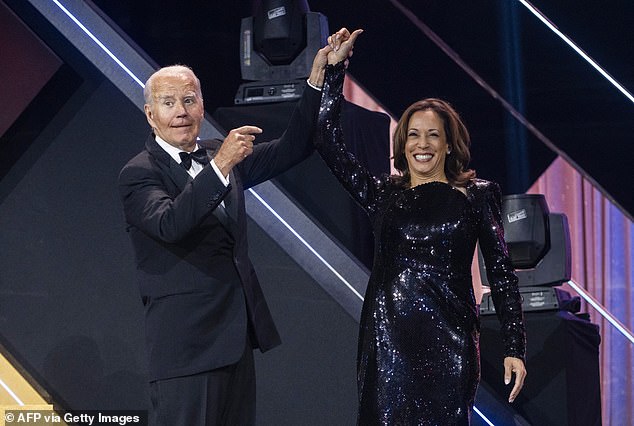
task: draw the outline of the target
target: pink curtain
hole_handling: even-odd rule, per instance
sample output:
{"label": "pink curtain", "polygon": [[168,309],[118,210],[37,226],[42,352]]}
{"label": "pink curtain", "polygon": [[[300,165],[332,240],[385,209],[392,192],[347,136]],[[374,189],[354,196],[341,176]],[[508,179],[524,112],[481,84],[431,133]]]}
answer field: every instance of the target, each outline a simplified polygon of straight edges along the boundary
{"label": "pink curtain", "polygon": [[[630,331],[634,329],[634,293],[632,286],[634,279],[634,234],[631,220],[564,159],[559,156],[527,192],[544,194],[551,212],[564,213],[568,218],[571,240],[572,280],[591,295],[624,325]],[[589,304],[585,304],[581,312],[589,312],[593,322],[601,327],[600,363],[603,425],[634,425],[633,344],[620,333]],[[564,289],[576,294],[571,287]]]}

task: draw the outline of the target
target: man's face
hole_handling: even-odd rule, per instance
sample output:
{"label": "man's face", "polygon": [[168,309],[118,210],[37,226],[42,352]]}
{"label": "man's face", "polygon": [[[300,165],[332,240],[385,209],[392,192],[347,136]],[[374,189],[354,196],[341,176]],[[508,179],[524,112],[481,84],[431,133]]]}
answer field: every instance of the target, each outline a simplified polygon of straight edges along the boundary
{"label": "man's face", "polygon": [[195,146],[204,114],[203,100],[198,82],[192,71],[185,69],[180,70],[160,72],[149,81],[152,86],[150,103],[144,106],[146,116],[156,135],[171,145],[190,152]]}

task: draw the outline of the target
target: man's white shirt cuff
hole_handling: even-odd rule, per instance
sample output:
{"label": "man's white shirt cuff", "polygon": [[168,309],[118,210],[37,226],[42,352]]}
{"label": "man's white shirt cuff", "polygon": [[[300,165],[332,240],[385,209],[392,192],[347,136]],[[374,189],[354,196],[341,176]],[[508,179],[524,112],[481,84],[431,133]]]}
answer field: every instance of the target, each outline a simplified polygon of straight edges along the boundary
{"label": "man's white shirt cuff", "polygon": [[218,177],[224,185],[225,187],[229,185],[229,177],[227,176],[228,177],[223,176],[220,170],[216,164],[215,163],[213,159],[212,159],[210,163],[213,169]]}

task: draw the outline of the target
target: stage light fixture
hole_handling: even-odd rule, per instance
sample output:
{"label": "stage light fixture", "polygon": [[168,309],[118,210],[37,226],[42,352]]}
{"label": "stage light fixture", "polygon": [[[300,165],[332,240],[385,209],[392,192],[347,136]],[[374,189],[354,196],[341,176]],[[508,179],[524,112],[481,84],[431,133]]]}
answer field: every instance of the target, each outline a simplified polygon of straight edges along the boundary
{"label": "stage light fixture", "polygon": [[289,65],[306,45],[306,35],[304,17],[309,10],[308,3],[304,1],[256,1],[253,13],[253,49],[272,65]]}
{"label": "stage light fixture", "polygon": [[256,0],[253,4],[253,16],[242,19],[241,28],[240,58],[242,79],[247,81],[240,85],[234,99],[234,104],[246,104],[297,100],[301,95],[305,87],[307,78],[310,74],[315,53],[326,44],[328,33],[328,19],[322,14],[310,11],[307,0]]}
{"label": "stage light fixture", "polygon": [[[555,287],[570,280],[571,272],[570,239],[567,218],[564,214],[550,213],[545,198],[542,194],[518,194],[503,196],[501,210],[505,239],[513,267],[517,276],[524,310],[528,311],[561,309],[574,310],[578,307],[577,300],[571,297],[569,293]],[[486,294],[482,301],[480,311],[484,314],[495,312],[490,295]],[[481,251],[479,251],[479,265],[482,285],[489,286],[485,265]]]}
{"label": "stage light fixture", "polygon": [[550,234],[548,236],[549,210],[544,197],[540,195],[511,195],[503,198],[502,211],[502,217],[505,235],[505,239],[512,262],[515,269],[524,269],[535,268],[549,250],[550,246]]}
{"label": "stage light fixture", "polygon": [[[512,264],[519,279],[519,286],[557,286],[569,280],[571,273],[570,240],[567,218],[564,214],[550,213],[545,198],[542,194],[518,194],[503,196],[501,210],[505,238]],[[488,285],[483,259],[480,252],[480,268],[483,284]]]}

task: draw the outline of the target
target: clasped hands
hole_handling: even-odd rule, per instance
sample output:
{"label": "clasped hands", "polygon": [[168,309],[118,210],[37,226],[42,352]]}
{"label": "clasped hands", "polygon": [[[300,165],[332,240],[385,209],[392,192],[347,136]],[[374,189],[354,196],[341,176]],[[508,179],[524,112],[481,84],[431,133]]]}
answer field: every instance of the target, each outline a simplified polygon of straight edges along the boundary
{"label": "clasped hands", "polygon": [[340,29],[340,30],[328,37],[328,43],[326,47],[330,49],[327,52],[327,60],[328,64],[335,64],[346,60],[346,68],[348,64],[348,59],[352,56],[354,44],[357,38],[363,31],[362,29],[357,29],[351,33],[345,28]]}

